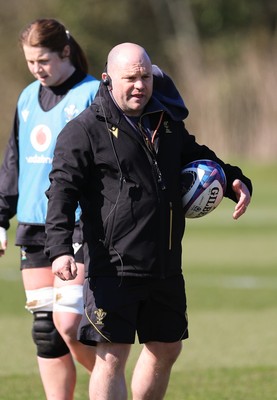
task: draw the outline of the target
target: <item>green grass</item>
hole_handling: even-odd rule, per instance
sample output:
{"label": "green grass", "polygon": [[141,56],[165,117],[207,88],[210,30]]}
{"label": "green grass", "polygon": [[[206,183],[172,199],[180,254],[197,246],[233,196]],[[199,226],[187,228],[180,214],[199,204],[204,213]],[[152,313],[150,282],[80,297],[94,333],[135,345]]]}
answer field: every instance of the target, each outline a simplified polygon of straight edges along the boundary
{"label": "green grass", "polygon": [[[277,253],[277,210],[276,205],[277,189],[275,173],[277,166],[255,166],[245,165],[244,170],[253,179],[254,189],[254,197],[246,215],[237,221],[232,220],[233,203],[225,199],[213,213],[203,219],[187,221],[187,229],[183,245],[183,265],[187,289],[190,339],[184,342],[183,350],[173,369],[166,400],[277,400],[276,384],[277,380],[277,347],[276,343],[277,321],[276,293],[277,287],[276,257]],[[18,264],[18,250],[13,246],[14,224],[10,236],[10,244],[7,256],[0,259],[0,352],[2,361],[0,365],[0,400],[39,400],[44,398],[36,364],[35,349],[30,334],[32,317],[24,308],[24,294]],[[78,365],[78,381],[75,399],[87,399],[88,381],[87,375]],[[132,369],[141,347],[137,344],[133,348],[128,364],[127,377],[130,382]]]}

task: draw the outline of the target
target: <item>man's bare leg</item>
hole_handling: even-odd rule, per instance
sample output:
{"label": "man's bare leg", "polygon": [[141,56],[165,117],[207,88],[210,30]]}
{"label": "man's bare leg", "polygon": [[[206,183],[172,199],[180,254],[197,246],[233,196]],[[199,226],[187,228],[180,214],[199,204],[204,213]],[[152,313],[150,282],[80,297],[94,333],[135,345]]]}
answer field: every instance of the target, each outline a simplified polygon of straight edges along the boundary
{"label": "man's bare leg", "polygon": [[90,381],[90,400],[127,400],[127,390],[125,378],[125,368],[127,359],[130,351],[131,345],[127,344],[107,343],[98,343],[96,347],[96,358]]}
{"label": "man's bare leg", "polygon": [[150,342],[145,344],[138,360],[133,374],[132,383],[132,400],[162,400],[166,392],[170,377],[171,369],[181,351],[182,346],[182,342],[167,343],[159,342]]}

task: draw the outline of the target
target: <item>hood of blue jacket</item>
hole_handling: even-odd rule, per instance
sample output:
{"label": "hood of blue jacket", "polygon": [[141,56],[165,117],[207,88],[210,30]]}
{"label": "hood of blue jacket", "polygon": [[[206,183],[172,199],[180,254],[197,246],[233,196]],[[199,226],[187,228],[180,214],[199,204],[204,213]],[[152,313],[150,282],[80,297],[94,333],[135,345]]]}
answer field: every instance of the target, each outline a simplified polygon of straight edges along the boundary
{"label": "hood of blue jacket", "polygon": [[155,98],[156,102],[161,104],[161,108],[168,112],[172,119],[176,121],[183,120],[188,116],[189,112],[180,94],[171,78],[163,71],[156,65],[152,65],[153,77],[153,97]]}

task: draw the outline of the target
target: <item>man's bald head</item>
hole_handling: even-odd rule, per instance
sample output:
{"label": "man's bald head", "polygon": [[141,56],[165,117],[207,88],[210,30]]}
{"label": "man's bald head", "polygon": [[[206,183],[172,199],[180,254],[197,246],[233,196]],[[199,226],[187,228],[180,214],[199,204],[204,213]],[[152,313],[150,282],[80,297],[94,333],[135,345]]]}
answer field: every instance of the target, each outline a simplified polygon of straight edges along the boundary
{"label": "man's bald head", "polygon": [[153,86],[153,82],[152,63],[145,49],[139,45],[126,42],[116,46],[109,52],[107,60],[107,71],[102,74],[102,79],[108,87],[115,101],[125,114],[129,116],[137,116],[141,115],[152,94]]}
{"label": "man's bald head", "polygon": [[132,59],[136,59],[138,63],[148,63],[152,66],[151,61],[146,51],[142,46],[132,43],[127,42],[117,45],[109,52],[107,60],[107,72],[114,69],[118,65],[122,66],[126,64],[126,63],[130,63]]}

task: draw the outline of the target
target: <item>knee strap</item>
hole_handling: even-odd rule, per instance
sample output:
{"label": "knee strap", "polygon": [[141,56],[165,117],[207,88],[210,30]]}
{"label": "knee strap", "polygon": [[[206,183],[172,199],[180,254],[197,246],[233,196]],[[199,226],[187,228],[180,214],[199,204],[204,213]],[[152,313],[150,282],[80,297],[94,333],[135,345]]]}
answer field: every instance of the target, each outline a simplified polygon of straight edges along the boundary
{"label": "knee strap", "polygon": [[52,316],[52,312],[46,311],[38,311],[33,313],[34,317],[32,333],[33,340],[37,347],[37,356],[44,358],[57,358],[69,353],[69,349],[61,336],[57,330],[54,324]]}
{"label": "knee strap", "polygon": [[68,286],[63,286],[58,288],[54,288],[54,297],[53,312],[68,312],[78,314],[83,314],[84,309],[83,298],[83,285],[70,285]]}
{"label": "knee strap", "polygon": [[26,303],[25,308],[32,313],[36,311],[53,311],[53,301],[54,291],[53,287],[45,287],[41,288],[32,290],[27,290],[25,291],[26,297]]}

